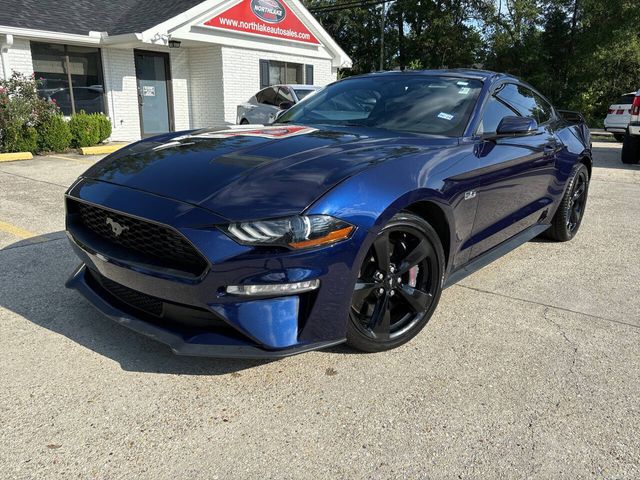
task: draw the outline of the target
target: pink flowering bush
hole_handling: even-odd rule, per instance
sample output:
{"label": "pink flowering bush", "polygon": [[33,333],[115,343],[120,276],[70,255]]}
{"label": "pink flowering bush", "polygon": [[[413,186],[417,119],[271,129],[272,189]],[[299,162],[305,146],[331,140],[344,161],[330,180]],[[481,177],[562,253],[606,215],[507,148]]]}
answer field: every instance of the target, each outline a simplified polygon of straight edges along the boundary
{"label": "pink flowering bush", "polygon": [[[38,83],[33,76],[28,76],[15,71],[8,80],[0,80],[0,152],[8,152],[27,151],[34,152],[39,151],[39,130],[44,125],[50,124],[53,117],[61,116],[57,105],[38,96]],[[53,142],[60,146],[62,142]],[[61,124],[56,121],[57,126]]]}

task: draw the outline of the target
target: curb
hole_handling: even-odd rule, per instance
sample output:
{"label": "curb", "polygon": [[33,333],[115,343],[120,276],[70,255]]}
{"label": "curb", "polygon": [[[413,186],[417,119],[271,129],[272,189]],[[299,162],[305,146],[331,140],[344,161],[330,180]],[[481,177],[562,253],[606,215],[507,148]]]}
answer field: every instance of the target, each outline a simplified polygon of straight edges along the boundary
{"label": "curb", "polygon": [[114,152],[126,146],[128,144],[119,144],[115,145],[106,145],[90,147],[83,147],[79,148],[80,155],[92,155],[109,154]]}
{"label": "curb", "polygon": [[31,152],[16,152],[14,153],[0,153],[0,162],[7,162],[25,160],[30,160],[34,158]]}

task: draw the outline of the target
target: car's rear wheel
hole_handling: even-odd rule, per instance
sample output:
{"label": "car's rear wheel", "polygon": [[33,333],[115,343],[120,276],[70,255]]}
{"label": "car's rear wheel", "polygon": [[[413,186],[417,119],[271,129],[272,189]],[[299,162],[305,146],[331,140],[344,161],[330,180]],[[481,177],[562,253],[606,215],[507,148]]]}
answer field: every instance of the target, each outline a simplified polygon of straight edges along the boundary
{"label": "car's rear wheel", "polygon": [[623,142],[625,135],[621,133],[614,133],[613,135],[616,141],[621,142]]}
{"label": "car's rear wheel", "polygon": [[640,136],[631,135],[627,133],[624,137],[622,150],[621,157],[622,163],[627,164],[636,164],[640,162]]}
{"label": "car's rear wheel", "polygon": [[348,344],[361,351],[376,352],[394,348],[410,340],[424,327],[431,317],[438,303],[442,288],[442,278],[444,270],[444,252],[438,236],[434,229],[420,217],[406,213],[395,215],[379,234],[364,258],[355,287],[350,309],[347,336]]}
{"label": "car's rear wheel", "polygon": [[584,164],[580,163],[574,165],[567,189],[555,214],[550,227],[546,232],[546,236],[552,240],[564,242],[572,239],[579,229],[585,211],[588,194],[589,180],[589,175],[588,170]]}

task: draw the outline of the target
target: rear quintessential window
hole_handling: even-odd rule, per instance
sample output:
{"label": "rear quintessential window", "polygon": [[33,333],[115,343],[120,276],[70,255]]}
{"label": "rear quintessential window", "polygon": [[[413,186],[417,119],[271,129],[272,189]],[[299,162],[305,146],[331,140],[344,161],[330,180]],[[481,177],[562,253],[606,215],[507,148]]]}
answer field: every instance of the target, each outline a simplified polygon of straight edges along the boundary
{"label": "rear quintessential window", "polygon": [[452,136],[459,136],[463,134],[478,97],[482,85],[480,81],[468,79],[421,75],[402,74],[373,76],[350,79],[330,85],[291,109],[280,118],[279,122],[286,123],[371,127],[395,131]]}
{"label": "rear quintessential window", "polygon": [[56,102],[65,116],[83,110],[88,113],[95,113],[104,112],[104,86],[100,51],[98,48],[31,42],[31,51],[35,76],[40,82],[38,93],[42,97]]}

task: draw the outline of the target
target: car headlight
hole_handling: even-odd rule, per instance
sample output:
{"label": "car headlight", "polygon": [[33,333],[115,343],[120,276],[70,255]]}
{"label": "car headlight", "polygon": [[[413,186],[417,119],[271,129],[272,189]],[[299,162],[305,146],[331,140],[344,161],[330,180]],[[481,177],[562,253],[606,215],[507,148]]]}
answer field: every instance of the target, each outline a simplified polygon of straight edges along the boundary
{"label": "car headlight", "polygon": [[240,244],[256,246],[280,246],[298,249],[330,244],[348,238],[355,229],[353,225],[327,215],[302,215],[286,218],[233,223],[220,228]]}

